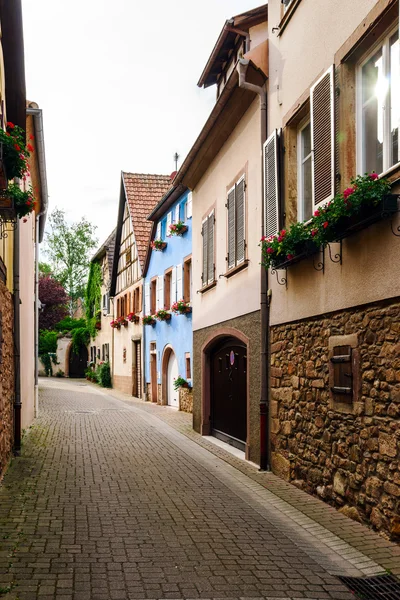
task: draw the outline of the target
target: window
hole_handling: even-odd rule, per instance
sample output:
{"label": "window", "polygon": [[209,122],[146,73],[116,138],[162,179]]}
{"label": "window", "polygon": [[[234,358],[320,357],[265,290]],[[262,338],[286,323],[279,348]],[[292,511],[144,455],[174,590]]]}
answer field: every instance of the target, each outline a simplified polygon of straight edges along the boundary
{"label": "window", "polygon": [[192,192],[189,192],[188,197],[187,195],[186,210],[186,219],[188,219],[192,218]]}
{"label": "window", "polygon": [[160,221],[157,225],[156,233],[155,238],[157,240],[163,239],[161,237],[161,223]]}
{"label": "window", "polygon": [[229,269],[233,268],[245,260],[245,180],[244,176],[229,190],[227,202],[228,218],[228,255],[227,260]]}
{"label": "window", "polygon": [[173,269],[170,269],[165,273],[164,278],[164,307],[167,311],[170,307],[174,300],[172,300],[172,275]]}
{"label": "window", "polygon": [[183,300],[186,302],[191,302],[191,298],[192,276],[192,260],[190,256],[189,258],[185,259],[183,265]]}
{"label": "window", "polygon": [[399,146],[398,140],[400,117],[400,52],[398,32],[394,32],[385,38],[369,57],[361,63],[358,74],[359,78],[358,124],[360,133],[358,137],[360,165],[358,169],[360,173],[370,172],[383,173],[400,161]]}
{"label": "window", "polygon": [[214,227],[215,225],[214,210],[202,221],[203,252],[202,256],[203,260],[202,283],[202,288],[214,282],[215,278],[214,251]]}
{"label": "window", "polygon": [[190,353],[185,353],[185,363],[186,375],[186,379],[191,379],[191,368]]}
{"label": "window", "polygon": [[311,141],[311,128],[309,120],[306,124],[303,123],[298,132],[298,142],[297,146],[298,156],[298,221],[304,221],[310,219],[313,213],[312,192],[312,164]]}
{"label": "window", "polygon": [[109,362],[109,344],[107,343],[104,345],[105,349],[104,358],[105,362]]}
{"label": "window", "polygon": [[167,214],[166,225],[166,236],[169,237],[170,237],[170,230],[169,228],[172,222],[172,212],[170,212]]}
{"label": "window", "polygon": [[150,286],[150,314],[155,314],[155,313],[157,309],[156,307],[157,303],[157,278],[155,278],[151,281]]}
{"label": "window", "polygon": [[133,291],[132,300],[132,306],[131,311],[135,314],[139,313],[141,311],[142,295],[142,290],[141,286],[139,286]]}

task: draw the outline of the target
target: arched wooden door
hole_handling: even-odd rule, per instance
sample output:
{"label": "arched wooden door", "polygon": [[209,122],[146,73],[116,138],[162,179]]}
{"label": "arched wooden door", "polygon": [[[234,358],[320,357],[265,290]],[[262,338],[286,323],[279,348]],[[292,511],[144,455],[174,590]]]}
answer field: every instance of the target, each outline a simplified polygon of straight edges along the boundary
{"label": "arched wooden door", "polygon": [[235,338],[227,338],[213,350],[210,356],[211,370],[211,431],[213,435],[244,451],[247,435],[247,350],[245,345]]}
{"label": "arched wooden door", "polygon": [[85,372],[87,368],[88,358],[88,351],[85,346],[81,346],[79,353],[76,354],[71,346],[69,357],[69,378],[82,378],[85,376]]}
{"label": "arched wooden door", "polygon": [[167,401],[168,405],[174,407],[179,408],[179,391],[175,389],[174,385],[175,379],[177,379],[179,375],[178,366],[178,362],[175,353],[171,351],[168,362],[167,373]]}

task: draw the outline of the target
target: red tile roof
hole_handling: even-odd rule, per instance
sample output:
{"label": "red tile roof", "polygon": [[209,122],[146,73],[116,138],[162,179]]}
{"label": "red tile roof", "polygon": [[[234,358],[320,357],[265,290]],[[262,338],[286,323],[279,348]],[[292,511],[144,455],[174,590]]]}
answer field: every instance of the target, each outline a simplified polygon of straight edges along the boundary
{"label": "red tile roof", "polygon": [[147,249],[149,243],[152,226],[152,222],[148,221],[147,217],[171,186],[171,179],[169,175],[146,174],[141,174],[127,173],[123,172],[122,174],[131,216],[141,269],[143,270]]}

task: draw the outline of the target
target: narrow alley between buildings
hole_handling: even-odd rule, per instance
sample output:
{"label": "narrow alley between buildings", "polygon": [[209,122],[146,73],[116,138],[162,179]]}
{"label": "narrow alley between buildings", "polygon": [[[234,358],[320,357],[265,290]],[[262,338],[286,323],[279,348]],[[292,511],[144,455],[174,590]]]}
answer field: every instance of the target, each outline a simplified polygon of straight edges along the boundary
{"label": "narrow alley between buildings", "polygon": [[190,416],[171,409],[111,395],[85,382],[50,379],[41,382],[41,415],[24,438],[22,456],[14,460],[0,487],[0,511],[1,561],[0,596],[9,599],[31,600],[36,599],[93,600],[222,598],[347,600],[354,597],[336,576],[375,575],[389,569],[394,573],[400,572],[400,548],[271,474],[263,473],[201,437],[191,429]]}

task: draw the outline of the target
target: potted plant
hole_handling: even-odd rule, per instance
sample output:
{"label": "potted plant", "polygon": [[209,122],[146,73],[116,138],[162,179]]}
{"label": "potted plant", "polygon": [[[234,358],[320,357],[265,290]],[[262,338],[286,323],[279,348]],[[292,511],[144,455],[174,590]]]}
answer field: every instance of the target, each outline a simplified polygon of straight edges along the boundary
{"label": "potted plant", "polygon": [[157,311],[154,316],[157,320],[161,321],[165,321],[170,320],[171,316],[171,314],[169,311],[162,309],[161,309]]}
{"label": "potted plant", "polygon": [[142,317],[142,321],[143,325],[154,325],[156,322],[155,317],[152,315],[146,315]]}
{"label": "potted plant", "polygon": [[128,314],[126,318],[127,320],[128,321],[136,324],[139,323],[139,316],[132,312]]}
{"label": "potted plant", "polygon": [[180,388],[189,388],[189,384],[188,381],[183,378],[179,376],[174,380],[174,381],[173,385],[175,390],[177,390]]}
{"label": "potted plant", "polygon": [[10,183],[6,190],[1,190],[0,195],[0,213],[4,218],[9,219],[15,216],[19,218],[25,217],[35,209],[36,204],[32,189],[30,186],[28,190],[24,191],[15,183]]}
{"label": "potted plant", "polygon": [[126,327],[128,326],[128,322],[125,316],[121,316],[117,318],[117,321],[121,327],[122,326]]}
{"label": "potted plant", "polygon": [[171,306],[171,311],[175,313],[176,314],[187,314],[192,312],[192,308],[189,302],[185,302],[183,299],[173,303]]}
{"label": "potted plant", "polygon": [[178,223],[174,223],[170,225],[169,226],[169,231],[170,235],[182,236],[188,229],[188,227],[181,221],[176,222]]}
{"label": "potted plant", "polygon": [[162,251],[167,247],[167,243],[164,241],[160,239],[156,239],[152,241],[150,245],[153,250],[158,251]]}
{"label": "potted plant", "polygon": [[[24,180],[29,173],[29,169],[28,160],[30,155],[34,149],[30,143],[25,144],[25,130],[8,121],[6,131],[0,128],[0,142],[2,146],[2,158],[4,165],[7,179],[11,180],[17,177]],[[34,135],[30,135],[30,140],[34,139]]]}
{"label": "potted plant", "polygon": [[119,320],[113,320],[110,322],[110,326],[113,328],[120,329],[121,325],[118,321]]}

